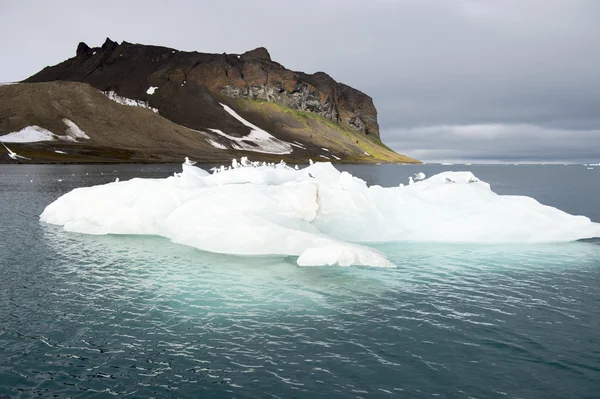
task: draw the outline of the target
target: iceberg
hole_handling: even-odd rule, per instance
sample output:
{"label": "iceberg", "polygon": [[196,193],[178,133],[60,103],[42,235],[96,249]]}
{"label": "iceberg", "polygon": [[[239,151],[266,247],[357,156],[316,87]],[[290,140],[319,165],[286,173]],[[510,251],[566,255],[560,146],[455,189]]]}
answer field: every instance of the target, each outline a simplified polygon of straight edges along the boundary
{"label": "iceberg", "polygon": [[368,247],[369,243],[412,241],[488,243],[510,243],[561,242],[600,236],[600,225],[583,216],[574,216],[525,196],[499,195],[493,192],[489,185],[468,172],[444,172],[406,186],[392,187],[368,186],[366,182],[346,172],[339,172],[330,162],[317,162],[303,169],[291,168],[284,163],[274,164],[251,162],[244,158],[239,162],[233,161],[232,166],[215,168],[212,174],[187,162],[182,165],[182,172],[164,179],[134,179],[75,189],[48,205],[40,216],[40,221],[61,226],[67,231],[89,234],[130,234],[163,236],[175,242],[211,252],[247,256],[294,256],[299,266],[343,265],[358,265],[384,267],[394,266],[381,251]]}

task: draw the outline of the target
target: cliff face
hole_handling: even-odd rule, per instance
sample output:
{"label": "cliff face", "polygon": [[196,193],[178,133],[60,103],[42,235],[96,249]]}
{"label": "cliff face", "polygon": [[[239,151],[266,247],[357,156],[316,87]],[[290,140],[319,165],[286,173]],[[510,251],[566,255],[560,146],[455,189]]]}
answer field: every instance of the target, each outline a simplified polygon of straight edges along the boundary
{"label": "cliff face", "polygon": [[[179,112],[166,110],[161,101],[172,102],[189,101],[189,97],[200,94],[205,90],[231,98],[267,101],[293,109],[314,113],[357,133],[380,138],[376,110],[370,97],[355,89],[337,82],[325,73],[306,74],[292,71],[273,61],[265,48],[260,48],[241,54],[206,54],[195,52],[183,52],[168,48],[135,44],[124,42],[119,44],[108,39],[101,47],[91,48],[83,42],[79,44],[75,57],[55,66],[48,67],[24,81],[29,83],[59,80],[86,82],[103,91],[113,91],[125,97],[148,101],[151,105],[166,111],[160,113],[175,122],[194,128],[204,127],[204,116],[196,118],[183,115]],[[164,86],[168,87],[169,98],[159,95]],[[148,87],[158,87],[157,95],[147,93]],[[196,101],[198,106],[206,105],[204,101]]]}
{"label": "cliff face", "polygon": [[[226,162],[234,157],[246,156],[260,160],[306,163],[309,159],[353,163],[406,163],[419,162],[388,149],[380,140],[376,110],[370,97],[359,91],[337,82],[324,73],[307,74],[289,70],[272,60],[267,50],[260,48],[241,54],[206,54],[124,42],[119,44],[108,39],[101,47],[92,47],[80,42],[75,56],[57,65],[48,67],[21,83],[0,87],[0,140],[6,141],[19,152],[39,162],[179,162],[185,155],[202,162]],[[68,136],[72,125],[85,132],[86,138]],[[32,141],[27,138],[30,133],[45,140]],[[0,156],[0,162],[10,159]]]}

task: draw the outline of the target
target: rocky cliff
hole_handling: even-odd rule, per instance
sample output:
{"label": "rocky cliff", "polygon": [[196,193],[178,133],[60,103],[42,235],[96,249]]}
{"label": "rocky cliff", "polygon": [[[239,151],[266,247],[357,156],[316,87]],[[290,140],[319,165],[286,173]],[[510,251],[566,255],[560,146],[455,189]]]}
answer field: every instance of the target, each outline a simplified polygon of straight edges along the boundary
{"label": "rocky cliff", "polygon": [[[122,105],[141,105],[177,126],[193,132],[219,156],[205,156],[205,161],[228,158],[236,151],[257,152],[263,154],[275,154],[289,159],[300,160],[310,156],[322,156],[333,161],[360,162],[415,162],[411,159],[397,154],[380,143],[376,109],[370,96],[336,81],[324,73],[307,74],[289,70],[273,60],[266,48],[260,48],[241,54],[210,54],[178,51],[174,49],[123,42],[119,44],[108,39],[101,47],[90,47],[83,42],[78,45],[75,56],[57,65],[47,67],[22,82],[29,84],[48,82],[68,81],[88,84]],[[49,122],[31,109],[36,100],[34,86],[19,84],[0,88],[0,136],[16,129],[27,123],[41,125]],[[67,105],[56,108],[56,102],[48,105],[56,111],[49,126],[70,115],[70,120],[88,118],[80,114],[91,110],[71,111]],[[3,103],[1,90],[10,90],[12,94],[25,90],[28,94],[21,93],[22,110]],[[68,98],[67,90],[76,90],[90,97],[85,88],[75,86],[56,85],[44,87],[60,98]],[[85,123],[92,133],[86,145],[92,145],[96,130],[101,128],[88,119]],[[278,141],[283,142],[279,151],[267,151]],[[164,145],[169,147],[174,134],[164,139]],[[126,123],[120,130],[131,132]],[[114,143],[123,143],[122,138],[115,138]],[[19,117],[23,114],[30,115],[29,120]],[[139,146],[143,147],[145,141],[141,136]],[[267,140],[261,131],[273,138]],[[181,149],[190,152],[193,148]]]}
{"label": "rocky cliff", "polygon": [[[125,97],[145,99],[153,106],[160,107],[161,96],[153,96],[146,93],[149,86],[158,87],[168,86],[175,91],[181,91],[181,97],[188,89],[184,86],[201,87],[228,97],[267,101],[292,108],[317,114],[345,127],[367,135],[379,136],[376,110],[370,97],[359,91],[336,81],[323,72],[308,74],[292,71],[271,60],[269,52],[263,47],[241,54],[206,54],[195,52],[183,52],[168,48],[123,42],[119,44],[108,39],[101,47],[91,48],[83,42],[79,44],[75,57],[55,66],[48,67],[24,81],[29,83],[62,80],[85,82],[102,90],[112,90]],[[175,122],[190,122],[182,120],[176,113],[172,116]]]}

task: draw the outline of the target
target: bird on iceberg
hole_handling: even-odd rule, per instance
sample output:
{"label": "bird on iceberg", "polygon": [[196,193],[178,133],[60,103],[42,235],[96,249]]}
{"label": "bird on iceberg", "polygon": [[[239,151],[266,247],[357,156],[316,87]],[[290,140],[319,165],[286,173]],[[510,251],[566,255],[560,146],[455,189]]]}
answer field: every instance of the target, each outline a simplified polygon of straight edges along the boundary
{"label": "bird on iceberg", "polygon": [[414,180],[422,180],[426,178],[426,175],[422,172],[417,172],[419,173],[415,173],[415,177]]}
{"label": "bird on iceberg", "polygon": [[192,166],[196,164],[196,162],[195,161],[191,161],[188,157],[185,157],[185,161],[184,164],[187,165]]}
{"label": "bird on iceberg", "polygon": [[4,147],[8,152],[8,156],[12,159],[17,161],[20,159],[24,159],[29,160],[31,159],[17,154],[11,150],[2,142],[1,142]]}
{"label": "bird on iceberg", "polygon": [[410,175],[408,184],[410,185],[414,184],[414,180],[412,176],[411,177]]}
{"label": "bird on iceberg", "polygon": [[252,164],[248,159],[247,157],[241,157],[241,158],[240,162],[243,167],[247,167],[252,166]]}

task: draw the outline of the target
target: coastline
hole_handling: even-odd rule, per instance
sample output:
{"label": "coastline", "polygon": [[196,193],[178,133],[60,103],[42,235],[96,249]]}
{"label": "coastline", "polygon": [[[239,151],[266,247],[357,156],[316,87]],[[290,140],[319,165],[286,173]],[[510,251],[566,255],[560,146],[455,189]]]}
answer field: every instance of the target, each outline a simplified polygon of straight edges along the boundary
{"label": "coastline", "polygon": [[151,149],[132,149],[86,146],[78,144],[73,145],[43,142],[38,143],[7,143],[10,149],[20,155],[31,159],[15,161],[10,158],[7,153],[0,155],[0,164],[158,164],[181,163],[186,156],[200,164],[229,164],[233,158],[247,157],[253,161],[278,163],[282,160],[289,164],[304,164],[309,163],[309,159],[336,164],[419,164],[423,162],[411,162],[411,158],[406,157],[407,162],[401,162],[405,159],[399,155],[390,160],[372,156],[353,156],[343,157],[339,160],[332,158],[327,159],[316,156],[312,157],[271,154],[242,151],[225,151],[221,154],[210,153],[193,149],[176,151],[155,148]]}

